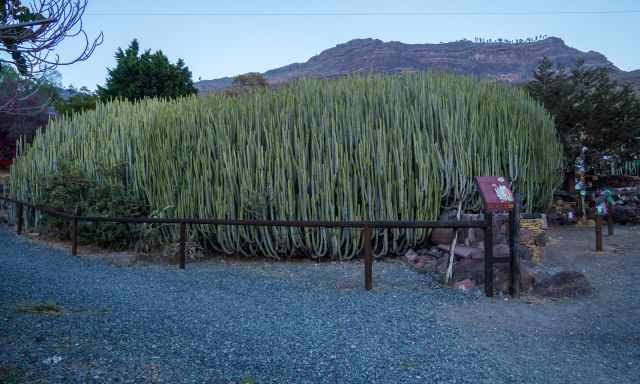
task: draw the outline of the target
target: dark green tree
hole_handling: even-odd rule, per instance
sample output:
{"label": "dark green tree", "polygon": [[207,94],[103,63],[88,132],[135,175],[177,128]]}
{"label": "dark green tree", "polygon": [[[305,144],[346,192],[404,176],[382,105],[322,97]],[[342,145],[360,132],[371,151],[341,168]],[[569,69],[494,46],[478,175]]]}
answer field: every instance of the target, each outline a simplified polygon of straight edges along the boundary
{"label": "dark green tree", "polygon": [[232,84],[235,87],[263,88],[267,88],[269,85],[267,81],[262,74],[254,72],[245,74],[234,77]]}
{"label": "dark green tree", "polygon": [[229,96],[236,96],[253,92],[263,90],[269,89],[269,84],[262,74],[256,72],[248,73],[236,76],[233,80],[231,88],[225,91],[225,94]]}
{"label": "dark green tree", "polygon": [[604,157],[620,162],[635,158],[640,154],[640,99],[628,85],[621,85],[610,78],[608,68],[592,68],[585,66],[583,61],[579,61],[571,68],[557,67],[546,57],[534,73],[534,79],[525,86],[531,96],[540,101],[554,117],[560,140],[562,141],[567,159],[567,177],[572,174],[575,160],[579,157],[583,147],[587,147],[587,160],[591,167],[596,169],[605,167]]}
{"label": "dark green tree", "polygon": [[98,96],[102,99],[124,98],[130,100],[138,100],[147,97],[175,98],[197,93],[192,80],[192,74],[181,58],[173,65],[161,50],[151,54],[150,49],[141,54],[138,40],[133,40],[126,50],[118,49],[115,56],[117,63],[115,69],[110,69],[105,87],[98,87]]}

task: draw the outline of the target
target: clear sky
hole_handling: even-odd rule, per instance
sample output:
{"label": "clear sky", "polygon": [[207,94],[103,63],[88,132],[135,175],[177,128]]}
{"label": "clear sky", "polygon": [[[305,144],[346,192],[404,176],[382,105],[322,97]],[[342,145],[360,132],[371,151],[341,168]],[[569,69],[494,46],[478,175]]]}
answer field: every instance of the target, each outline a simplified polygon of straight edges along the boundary
{"label": "clear sky", "polygon": [[[126,47],[133,38],[138,38],[143,49],[162,50],[173,62],[182,57],[193,73],[194,80],[231,76],[252,71],[263,71],[295,62],[302,62],[323,50],[352,39],[370,37],[388,41],[399,41],[409,43],[436,43],[474,37],[514,39],[545,35],[562,37],[568,45],[584,51],[592,50],[602,52],[618,67],[625,70],[640,69],[640,0],[634,0],[540,0],[536,1],[476,0],[423,1],[329,0],[230,1],[182,0],[90,0],[84,22],[90,37],[104,32],[104,42],[88,61],[60,68],[64,85],[87,86],[92,89],[104,82],[108,68],[115,65],[114,53],[118,47]],[[77,48],[73,42],[66,42],[59,51],[63,57],[72,56]],[[584,14],[589,11],[618,11],[635,9],[635,13]]]}

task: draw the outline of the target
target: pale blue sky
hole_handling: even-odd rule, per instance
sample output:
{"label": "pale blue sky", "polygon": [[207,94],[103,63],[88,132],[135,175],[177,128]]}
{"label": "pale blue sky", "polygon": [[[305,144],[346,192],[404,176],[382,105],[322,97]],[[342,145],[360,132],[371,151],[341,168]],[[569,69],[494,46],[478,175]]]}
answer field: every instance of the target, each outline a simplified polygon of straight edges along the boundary
{"label": "pale blue sky", "polygon": [[[435,43],[475,37],[496,38],[524,38],[544,34],[563,38],[568,45],[583,50],[594,50],[603,53],[616,65],[625,70],[640,69],[639,37],[640,33],[640,13],[618,14],[567,14],[561,12],[576,11],[599,11],[640,10],[639,0],[598,1],[592,0],[543,0],[522,2],[498,0],[400,1],[353,0],[349,1],[326,0],[234,1],[185,0],[181,1],[157,0],[89,0],[89,7],[84,20],[86,29],[92,36],[104,31],[104,43],[88,61],[61,68],[63,83],[92,88],[103,83],[107,73],[106,68],[116,64],[113,56],[117,47],[126,47],[133,38],[138,38],[143,48],[162,49],[173,62],[182,57],[192,71],[194,80],[231,76],[251,71],[263,71],[294,62],[302,62],[323,50],[354,38],[372,37],[387,41],[400,41],[410,43]],[[352,12],[449,12],[482,13],[474,15],[428,15],[320,16],[307,14],[319,12],[337,13]],[[303,15],[258,16],[254,15],[210,15],[221,12],[239,13],[254,12],[308,13]],[[67,43],[59,50],[63,57],[74,55],[74,43]],[[499,15],[486,13],[516,13],[533,12],[539,14]],[[157,15],[166,12],[173,15]]]}

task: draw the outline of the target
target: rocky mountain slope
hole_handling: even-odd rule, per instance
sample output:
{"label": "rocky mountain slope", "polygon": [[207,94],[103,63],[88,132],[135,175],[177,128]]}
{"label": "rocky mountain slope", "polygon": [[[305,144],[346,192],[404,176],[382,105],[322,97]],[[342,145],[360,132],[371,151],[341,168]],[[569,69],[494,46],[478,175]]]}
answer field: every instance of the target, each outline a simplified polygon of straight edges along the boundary
{"label": "rocky mountain slope", "polygon": [[614,73],[614,78],[621,82],[630,84],[636,91],[636,92],[640,94],[640,70],[631,71],[629,72],[621,71]]}
{"label": "rocky mountain slope", "polygon": [[[295,63],[263,73],[270,83],[277,84],[303,77],[331,78],[353,73],[379,72],[384,73],[398,73],[406,71],[434,70],[473,75],[513,83],[520,83],[530,80],[534,70],[545,56],[550,58],[554,63],[570,66],[580,58],[584,59],[587,66],[608,67],[618,79],[631,82],[640,89],[640,71],[626,72],[620,70],[602,54],[594,51],[584,52],[566,45],[560,38],[550,37],[536,42],[519,44],[503,43],[479,43],[466,40],[437,44],[406,44],[399,42],[385,42],[375,39],[356,39],[321,52],[304,63]],[[220,90],[230,86],[232,78],[199,81],[196,85],[202,93]]]}

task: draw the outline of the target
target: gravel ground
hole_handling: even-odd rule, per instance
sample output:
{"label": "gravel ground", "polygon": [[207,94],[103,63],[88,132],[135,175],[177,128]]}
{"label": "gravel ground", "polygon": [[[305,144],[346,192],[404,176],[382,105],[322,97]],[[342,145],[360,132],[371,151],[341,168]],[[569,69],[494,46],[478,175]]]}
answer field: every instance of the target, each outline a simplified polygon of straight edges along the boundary
{"label": "gravel ground", "polygon": [[[640,291],[636,283],[640,272],[638,228],[621,228],[605,254],[595,255],[586,251],[587,230],[553,230],[555,244],[549,247],[548,261],[584,271],[599,293],[590,298],[542,303],[528,299],[509,301],[467,295],[439,287],[429,276],[411,272],[400,262],[376,262],[374,269],[374,292],[363,291],[361,263],[327,263],[207,262],[190,264],[185,272],[170,266],[148,265],[120,268],[91,257],[72,258],[67,251],[46,247],[15,236],[4,226],[0,226],[0,383],[10,383],[394,383],[637,383],[640,376]],[[30,313],[43,303],[42,310],[59,313]],[[567,253],[567,243],[577,250]]]}

